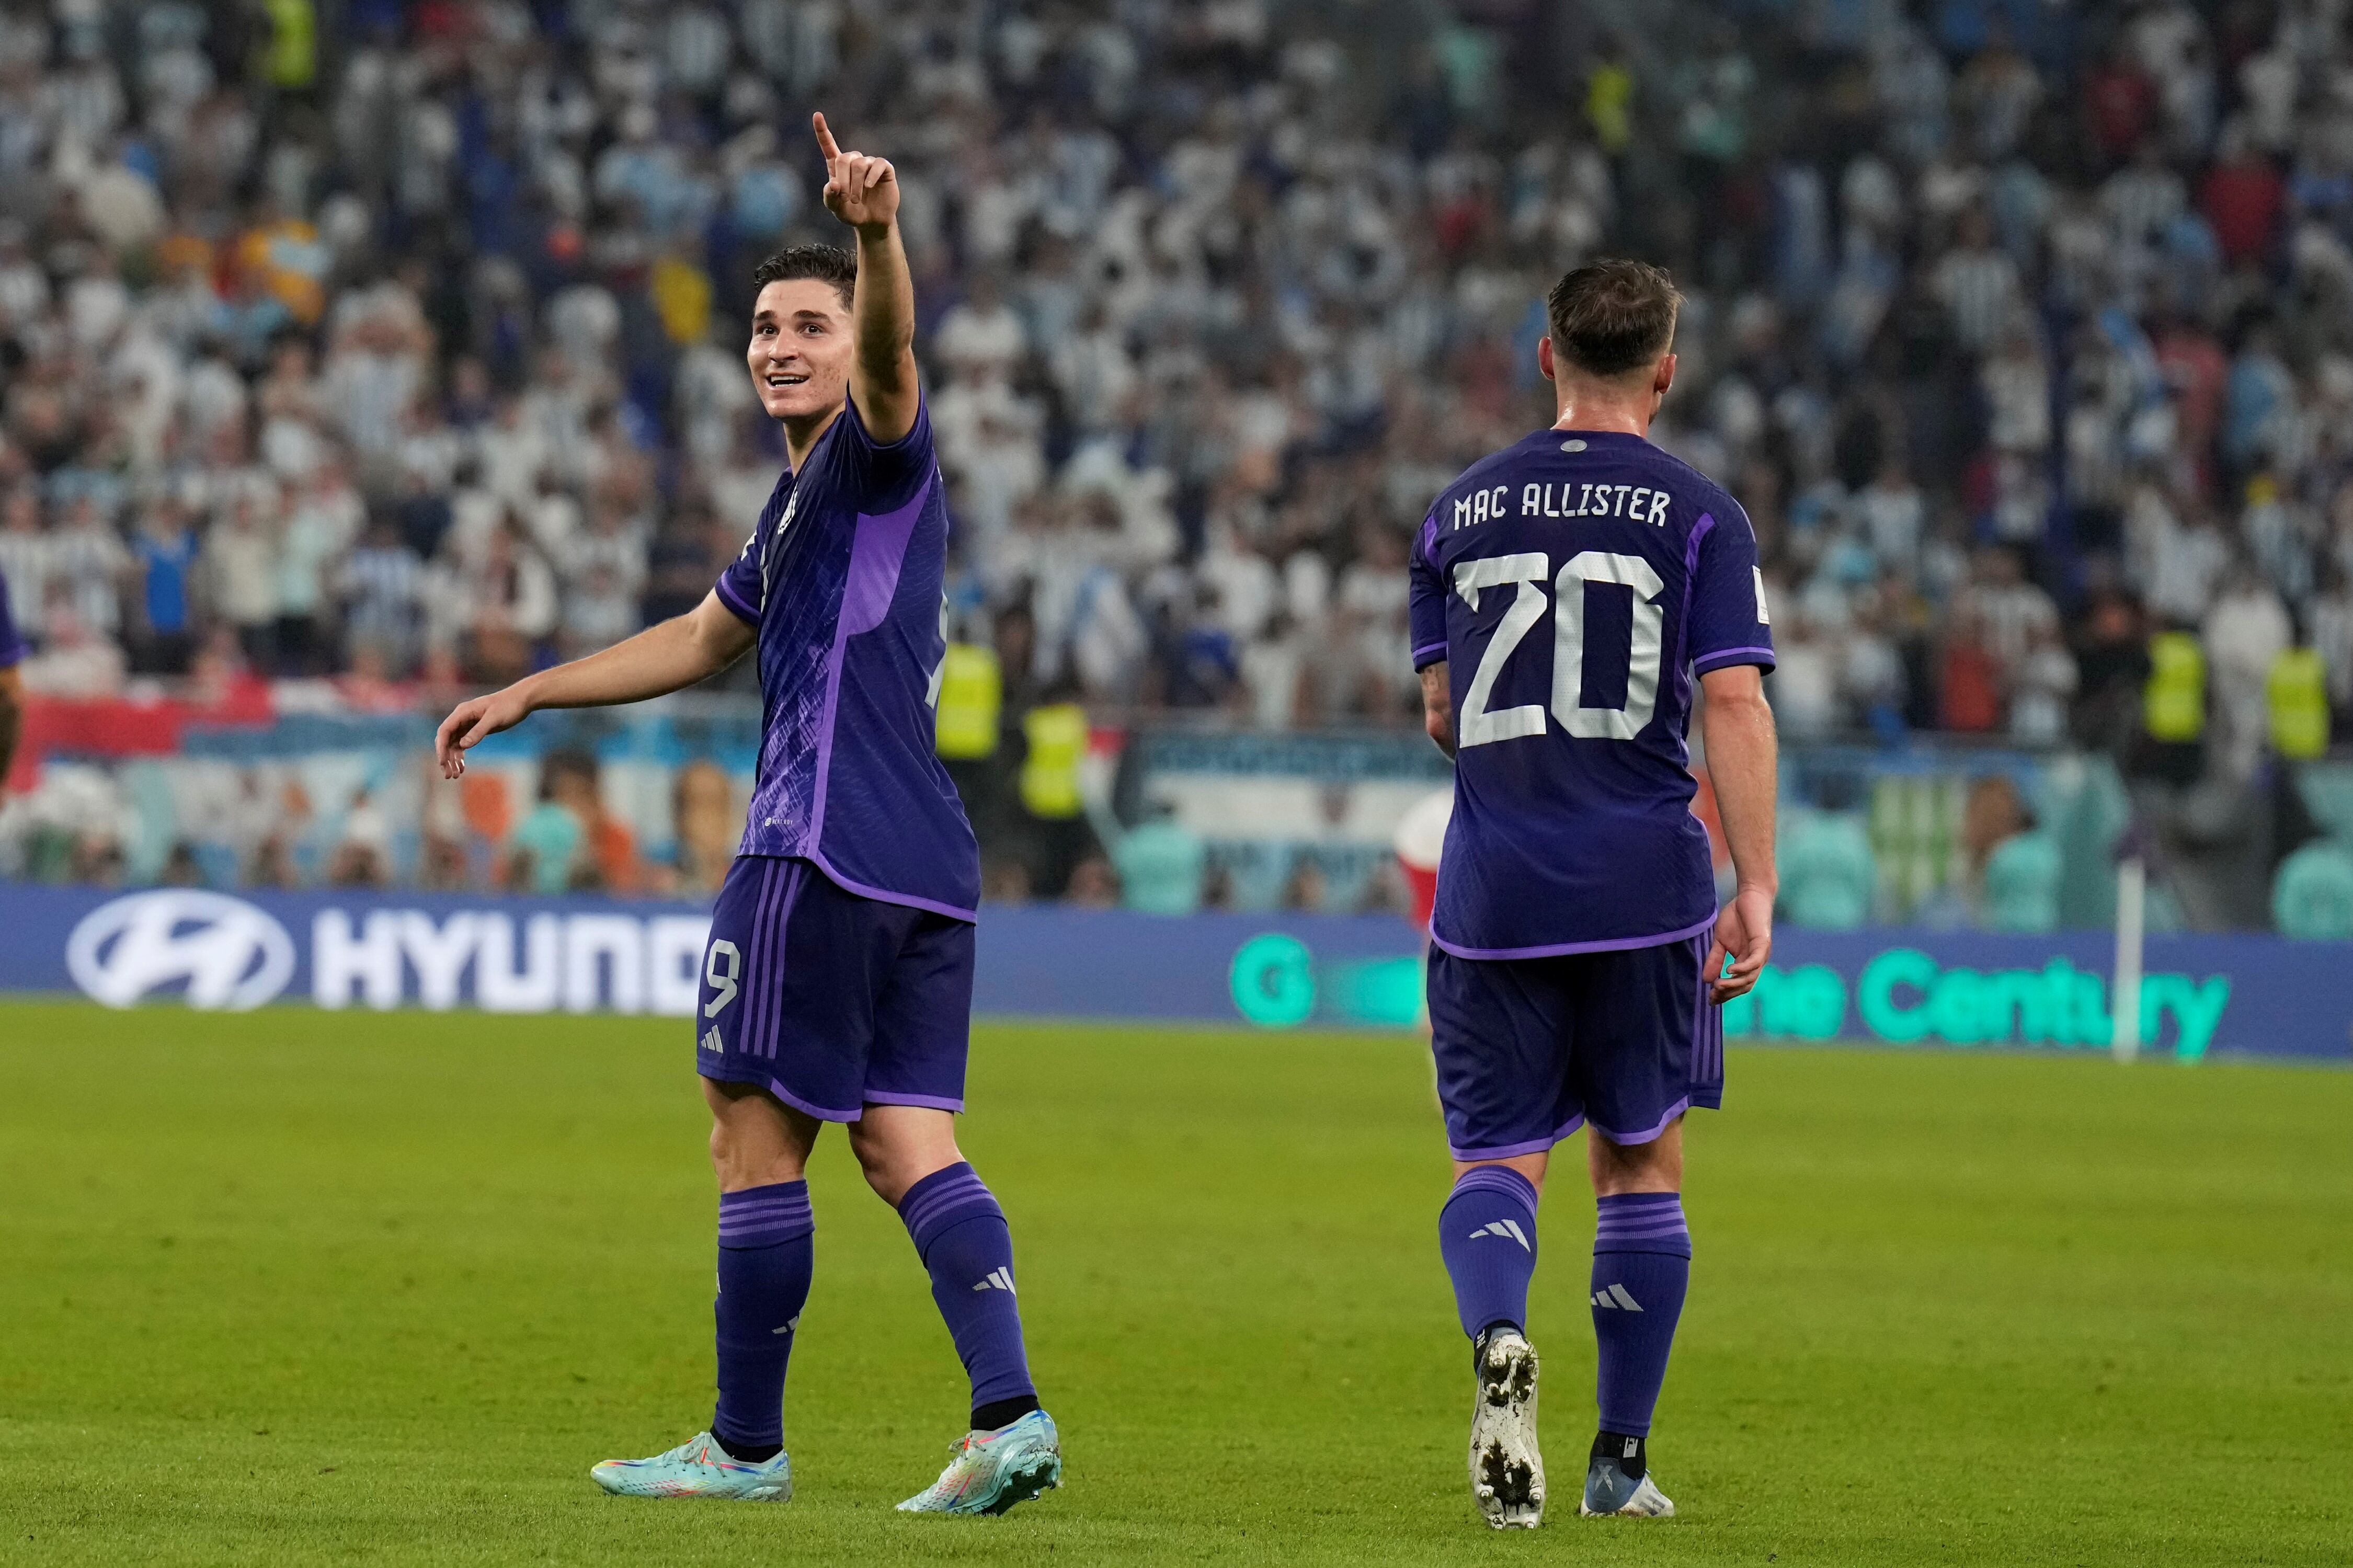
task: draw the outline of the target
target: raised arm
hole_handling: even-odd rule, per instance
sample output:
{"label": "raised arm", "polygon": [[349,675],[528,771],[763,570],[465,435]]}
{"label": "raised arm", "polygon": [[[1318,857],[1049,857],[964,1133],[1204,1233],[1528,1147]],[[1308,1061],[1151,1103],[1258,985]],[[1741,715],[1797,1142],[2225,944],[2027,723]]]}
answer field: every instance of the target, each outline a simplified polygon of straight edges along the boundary
{"label": "raised arm", "polygon": [[622,704],[660,695],[693,684],[728,667],[752,647],[755,630],[726,607],[714,591],[690,613],[667,620],[593,655],[529,676],[501,689],[460,704],[442,723],[436,736],[437,759],[446,778],[455,779],[464,772],[464,752],[487,737],[512,727],[538,710]]}
{"label": "raised arm", "polygon": [[[1707,965],[1714,1000],[1719,1004],[1746,993],[1753,986],[1770,953],[1772,910],[1778,886],[1774,857],[1777,784],[1777,742],[1773,718],[1762,689],[1762,674],[1755,665],[1732,665],[1704,672],[1700,679],[1705,700],[1702,718],[1708,773],[1736,877],[1736,895],[1718,918]],[[1734,961],[1728,975],[1723,967],[1727,955]]]}
{"label": "raised arm", "polygon": [[920,407],[913,341],[915,318],[912,279],[897,221],[901,190],[892,165],[886,160],[839,149],[821,112],[811,119],[828,172],[823,197],[827,208],[856,232],[858,266],[853,304],[855,353],[850,373],[850,395],[866,427],[876,441],[888,444],[902,438],[913,428]]}

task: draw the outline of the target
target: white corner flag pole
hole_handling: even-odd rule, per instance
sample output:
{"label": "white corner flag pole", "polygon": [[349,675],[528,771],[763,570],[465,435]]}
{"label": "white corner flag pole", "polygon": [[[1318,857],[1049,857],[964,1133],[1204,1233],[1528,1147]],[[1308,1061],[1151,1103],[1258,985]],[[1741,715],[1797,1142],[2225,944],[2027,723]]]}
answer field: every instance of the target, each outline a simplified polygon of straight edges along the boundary
{"label": "white corner flag pole", "polygon": [[2143,961],[2146,889],[2146,864],[2134,855],[2120,861],[2117,868],[2116,950],[2111,997],[2113,1018],[2112,1055],[2118,1062],[2132,1062],[2138,1054],[2140,1040],[2140,998]]}

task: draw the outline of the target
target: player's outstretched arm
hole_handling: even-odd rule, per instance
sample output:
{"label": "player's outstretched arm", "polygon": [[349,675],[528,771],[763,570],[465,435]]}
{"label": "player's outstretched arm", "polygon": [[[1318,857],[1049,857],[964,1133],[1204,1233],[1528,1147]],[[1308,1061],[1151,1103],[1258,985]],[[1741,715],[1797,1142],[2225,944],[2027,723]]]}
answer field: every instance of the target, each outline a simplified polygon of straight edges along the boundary
{"label": "player's outstretched arm", "polygon": [[730,611],[713,592],[689,614],[670,619],[596,653],[534,674],[497,691],[463,702],[440,724],[436,742],[437,759],[446,778],[454,779],[464,772],[464,752],[486,737],[510,729],[538,710],[622,704],[675,691],[726,668],[753,646],[755,630]]}
{"label": "player's outstretched arm", "polygon": [[858,263],[852,310],[855,351],[850,375],[850,395],[868,430],[879,443],[897,442],[913,428],[920,408],[913,342],[915,316],[912,279],[897,221],[901,192],[894,169],[887,160],[839,148],[821,112],[811,122],[828,171],[823,198],[828,210],[856,231]]}
{"label": "player's outstretched arm", "polygon": [[1772,910],[1778,886],[1774,857],[1777,781],[1777,740],[1772,714],[1763,692],[1761,672],[1756,666],[1739,665],[1707,671],[1700,677],[1704,697],[1703,726],[1708,772],[1737,880],[1735,897],[1719,915],[1707,964],[1714,1001],[1720,1004],[1746,993],[1753,986],[1770,953]]}
{"label": "player's outstretched arm", "polygon": [[1430,737],[1451,760],[1456,755],[1457,745],[1453,724],[1447,661],[1441,660],[1422,668],[1419,673],[1425,712],[1425,729]]}

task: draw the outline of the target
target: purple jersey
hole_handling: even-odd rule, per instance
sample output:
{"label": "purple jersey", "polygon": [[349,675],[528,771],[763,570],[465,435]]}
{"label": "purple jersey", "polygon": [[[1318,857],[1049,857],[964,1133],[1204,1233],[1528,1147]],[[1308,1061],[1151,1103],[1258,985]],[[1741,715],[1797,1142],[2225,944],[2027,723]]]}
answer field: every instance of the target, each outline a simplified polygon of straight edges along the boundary
{"label": "purple jersey", "polygon": [[1461,958],[1521,958],[1668,943],[1705,930],[1716,913],[1707,833],[1688,808],[1695,789],[1685,744],[1694,675],[1736,663],[1772,668],[1773,655],[1753,531],[1744,511],[1723,489],[1638,436],[1555,429],[1541,432],[1474,466],[1440,494],[1411,552],[1411,629],[1416,668],[1447,659],[1458,747],[1454,810],[1443,846],[1431,935],[1440,948]]}
{"label": "purple jersey", "polygon": [[10,589],[5,572],[0,572],[0,668],[12,668],[21,662],[28,651],[15,624],[11,605]]}
{"label": "purple jersey", "polygon": [[975,919],[979,883],[976,844],[954,784],[934,752],[935,679],[944,654],[943,588],[948,520],[926,407],[908,435],[887,446],[872,439],[852,402],[819,438],[800,470],[781,476],[749,543],[715,585],[722,603],[755,628],[765,719],[755,785],[741,854],[805,858],[848,892],[967,920]]}

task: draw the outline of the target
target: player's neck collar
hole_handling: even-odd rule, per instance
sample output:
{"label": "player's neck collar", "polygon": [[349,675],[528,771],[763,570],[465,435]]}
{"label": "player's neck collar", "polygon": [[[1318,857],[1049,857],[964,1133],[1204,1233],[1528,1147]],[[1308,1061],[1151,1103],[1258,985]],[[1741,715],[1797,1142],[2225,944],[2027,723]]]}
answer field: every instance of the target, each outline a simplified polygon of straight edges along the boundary
{"label": "player's neck collar", "polygon": [[1585,439],[1623,439],[1648,444],[1649,438],[1646,433],[1610,427],[1595,427],[1556,424],[1539,434],[1549,436],[1572,436]]}

